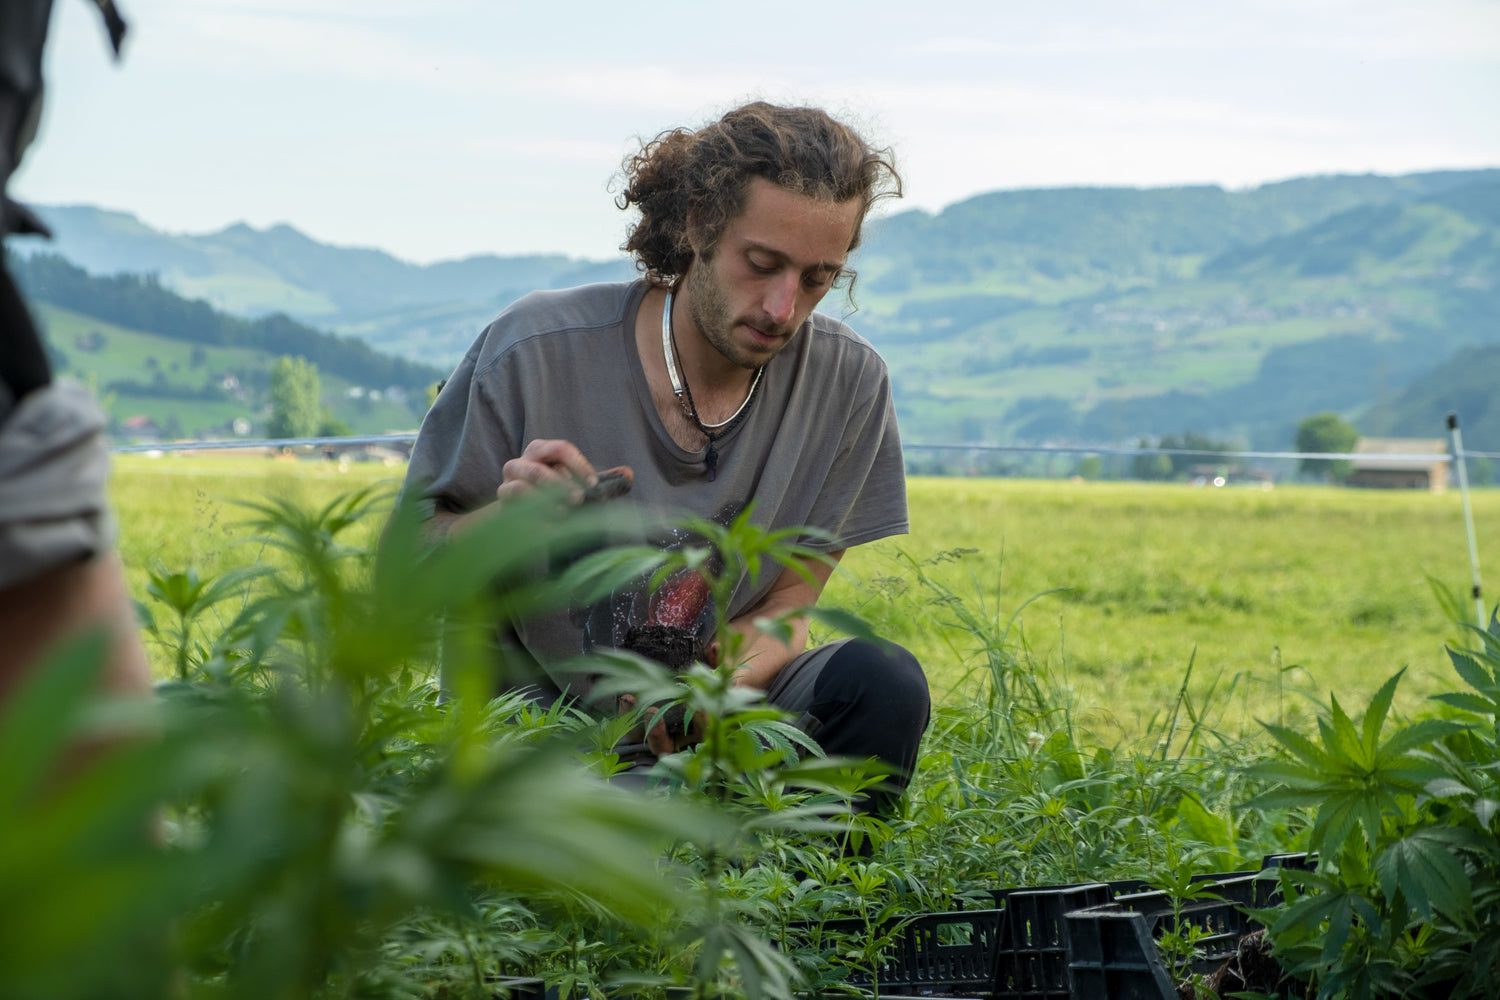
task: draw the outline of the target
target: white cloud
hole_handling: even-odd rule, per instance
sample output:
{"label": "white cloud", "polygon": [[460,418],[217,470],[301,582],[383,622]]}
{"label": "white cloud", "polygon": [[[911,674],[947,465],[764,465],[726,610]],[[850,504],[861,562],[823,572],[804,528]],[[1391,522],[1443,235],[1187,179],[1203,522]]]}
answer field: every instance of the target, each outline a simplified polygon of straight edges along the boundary
{"label": "white cloud", "polygon": [[596,165],[606,164],[619,160],[625,153],[627,147],[597,141],[568,139],[551,137],[514,139],[474,138],[465,143],[464,148],[473,153],[484,155],[513,156],[557,162],[561,161]]}
{"label": "white cloud", "polygon": [[385,84],[406,83],[450,89],[475,88],[501,90],[510,83],[491,66],[456,50],[425,48],[382,26],[343,19],[269,13],[195,11],[187,17],[186,30],[201,43],[200,58],[222,66],[226,60],[233,60],[238,70],[330,77]]}

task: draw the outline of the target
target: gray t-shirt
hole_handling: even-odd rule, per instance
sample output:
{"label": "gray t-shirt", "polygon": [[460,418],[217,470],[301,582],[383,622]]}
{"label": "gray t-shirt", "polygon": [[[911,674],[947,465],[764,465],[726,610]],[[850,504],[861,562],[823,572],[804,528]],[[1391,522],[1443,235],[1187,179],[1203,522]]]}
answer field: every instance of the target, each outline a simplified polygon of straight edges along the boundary
{"label": "gray t-shirt", "polygon": [[[843,548],[908,531],[903,464],[888,373],[874,348],[845,325],[816,313],[769,364],[743,418],[718,440],[719,466],[713,482],[705,474],[705,449],[688,451],[672,440],[655,409],[635,343],[635,317],[648,285],[639,281],[532,293],[509,307],[481,334],[448,381],[422,424],[407,476],[408,489],[419,486],[443,509],[464,513],[492,502],[505,464],[534,439],[561,439],[573,442],[597,470],[628,464],[636,477],[627,500],[653,519],[689,513],[726,525],[753,500],[753,521],[768,530],[810,525],[834,534],[835,544],[812,543],[821,548]],[[573,609],[520,628],[521,641],[544,663],[622,642],[626,628],[647,619],[650,602],[643,583],[639,593],[616,596],[606,608]],[[775,580],[775,566],[758,581],[741,580],[727,612],[732,619],[757,605]],[[686,538],[657,539],[663,545],[681,544]]]}

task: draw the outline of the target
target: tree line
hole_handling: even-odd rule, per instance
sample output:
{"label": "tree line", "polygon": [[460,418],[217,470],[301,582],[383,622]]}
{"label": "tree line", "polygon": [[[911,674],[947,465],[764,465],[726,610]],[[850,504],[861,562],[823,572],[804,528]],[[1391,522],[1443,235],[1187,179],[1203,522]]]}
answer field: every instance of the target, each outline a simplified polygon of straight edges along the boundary
{"label": "tree line", "polygon": [[94,276],[54,253],[25,256],[7,252],[6,264],[25,296],[113,323],[189,342],[258,349],[272,354],[297,356],[353,382],[371,386],[396,386],[419,392],[446,376],[446,370],[380,353],[358,338],[325,333],[279,313],[251,321],[221,312],[202,300],[188,300],[164,288],[157,274]]}

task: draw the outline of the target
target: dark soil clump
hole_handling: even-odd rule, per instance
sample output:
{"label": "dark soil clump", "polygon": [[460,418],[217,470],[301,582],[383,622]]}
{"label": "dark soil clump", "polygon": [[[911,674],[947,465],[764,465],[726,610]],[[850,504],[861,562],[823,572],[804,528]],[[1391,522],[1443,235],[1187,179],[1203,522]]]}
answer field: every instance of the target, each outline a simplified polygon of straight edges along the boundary
{"label": "dark soil clump", "polygon": [[[1216,970],[1205,978],[1204,984],[1215,996],[1228,997],[1238,993],[1253,992],[1275,995],[1287,978],[1278,961],[1272,956],[1270,943],[1262,928],[1245,935],[1238,940],[1235,954]],[[1195,994],[1190,983],[1183,983],[1178,985],[1178,995],[1181,1000],[1194,1000]]]}
{"label": "dark soil clump", "polygon": [[[679,674],[687,670],[696,662],[703,662],[706,658],[705,646],[695,633],[671,625],[645,624],[631,627],[627,632],[621,648],[657,662]],[[669,707],[664,717],[669,732],[682,732],[686,724],[686,706],[680,704]]]}

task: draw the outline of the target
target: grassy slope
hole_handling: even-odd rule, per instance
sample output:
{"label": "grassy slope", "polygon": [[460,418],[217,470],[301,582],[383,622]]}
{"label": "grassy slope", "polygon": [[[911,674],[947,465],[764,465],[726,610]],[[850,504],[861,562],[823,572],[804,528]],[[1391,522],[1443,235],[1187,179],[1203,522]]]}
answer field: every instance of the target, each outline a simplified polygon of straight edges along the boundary
{"label": "grassy slope", "polygon": [[[977,607],[981,600],[1002,625],[1032,597],[1062,587],[1028,605],[1018,618],[1033,655],[1072,684],[1085,719],[1106,739],[1141,734],[1150,718],[1169,711],[1190,659],[1195,663],[1190,690],[1199,702],[1217,685],[1208,710],[1222,730],[1233,731],[1251,720],[1300,710],[1299,688],[1358,705],[1393,671],[1409,665],[1403,705],[1448,686],[1451,676],[1441,645],[1459,631],[1444,618],[1429,589],[1426,573],[1463,593],[1470,579],[1459,496],[1307,488],[1203,490],[1181,485],[1070,483],[1065,481],[914,479],[910,485],[913,534],[852,550],[829,588],[828,600],[859,610],[922,657],[939,693],[962,685],[965,672],[976,665],[974,637],[946,626],[952,617],[911,570],[911,559]],[[120,456],[115,463],[114,494],[132,593],[144,598],[145,568],[155,559],[171,569],[195,564],[204,575],[256,559],[256,553],[237,545],[235,498],[278,492],[317,504],[358,485],[400,476],[402,469],[247,459]],[[1485,535],[1500,515],[1500,491],[1481,491],[1474,498],[1481,562],[1493,564],[1494,542]]]}
{"label": "grassy slope", "polygon": [[[1190,255],[1148,262],[1135,281],[1102,271],[1083,286],[1000,278],[1006,262],[960,270],[946,285],[936,277],[907,291],[885,290],[878,279],[860,285],[860,309],[849,321],[869,334],[899,377],[903,426],[915,440],[953,440],[957,421],[967,418],[969,439],[1012,440],[1024,423],[1006,414],[1018,401],[1047,395],[1064,401],[1078,414],[1111,399],[1151,396],[1172,389],[1208,394],[1252,381],[1272,349],[1355,333],[1391,343],[1415,328],[1442,331],[1453,343],[1433,344],[1433,361],[1462,344],[1490,339],[1487,329],[1472,329],[1445,316],[1455,289],[1491,287],[1493,228],[1443,205],[1425,204],[1351,212],[1198,272],[1203,261]],[[1245,420],[1225,405],[1206,427],[1203,414],[1175,419],[1157,413],[1120,429],[1122,438],[1194,428],[1248,438],[1268,430],[1265,418]],[[957,301],[983,294],[1009,294],[1037,304],[985,322],[939,322],[944,297]],[[1284,423],[1330,403],[1300,400],[1304,387],[1284,387],[1274,380],[1259,387],[1259,395],[1275,399]],[[1064,345],[1076,354],[1063,360],[1035,357],[1037,350]],[[902,316],[914,302],[925,303],[922,318]],[[1396,380],[1413,363],[1409,358],[1385,377]],[[1042,438],[1070,437],[1063,427],[1052,427]]]}
{"label": "grassy slope", "polygon": [[[141,413],[163,425],[174,414],[186,437],[224,437],[224,426],[238,416],[253,419],[259,433],[266,417],[250,403],[235,399],[199,400],[112,393],[106,388],[112,380],[123,379],[148,384],[158,372],[169,386],[196,390],[212,378],[216,382],[225,373],[258,372],[267,377],[275,356],[249,348],[203,345],[119,326],[44,303],[34,305],[49,342],[62,351],[66,359],[62,372],[97,386],[109,414],[120,420]],[[356,432],[369,434],[411,429],[420,419],[406,405],[347,398],[348,381],[320,372],[320,382],[324,403]],[[80,340],[95,331],[103,335],[103,346],[93,352],[79,348]],[[201,363],[193,364],[194,348],[201,348]]]}

